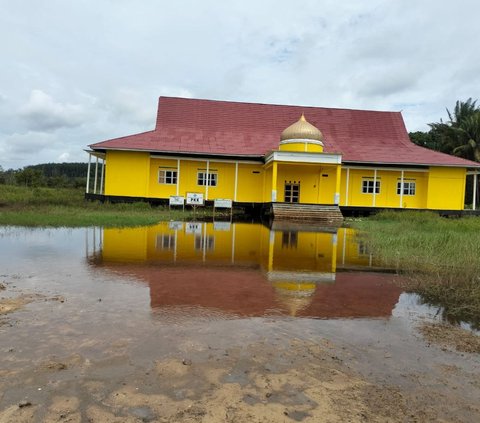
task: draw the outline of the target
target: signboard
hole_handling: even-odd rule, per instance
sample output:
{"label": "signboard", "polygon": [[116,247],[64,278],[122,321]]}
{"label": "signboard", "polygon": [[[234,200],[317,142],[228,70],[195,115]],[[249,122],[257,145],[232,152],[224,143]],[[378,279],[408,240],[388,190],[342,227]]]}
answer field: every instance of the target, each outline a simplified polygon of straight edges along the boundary
{"label": "signboard", "polygon": [[169,205],[172,206],[183,206],[184,204],[185,198],[182,196],[170,196],[169,201]]}
{"label": "signboard", "polygon": [[230,199],[215,199],[214,202],[214,207],[217,208],[232,208],[232,200]]}
{"label": "signboard", "polygon": [[229,222],[217,221],[215,222],[214,223],[214,231],[230,231],[231,229],[231,223]]}
{"label": "signboard", "polygon": [[183,229],[183,222],[174,221],[170,221],[169,224],[169,229],[172,230],[179,230]]}
{"label": "signboard", "polygon": [[188,222],[187,224],[186,222],[186,227],[185,232],[188,234],[202,234],[202,223],[198,222]]}
{"label": "signboard", "polygon": [[204,205],[204,198],[202,193],[187,193],[186,196],[186,204],[189,205]]}

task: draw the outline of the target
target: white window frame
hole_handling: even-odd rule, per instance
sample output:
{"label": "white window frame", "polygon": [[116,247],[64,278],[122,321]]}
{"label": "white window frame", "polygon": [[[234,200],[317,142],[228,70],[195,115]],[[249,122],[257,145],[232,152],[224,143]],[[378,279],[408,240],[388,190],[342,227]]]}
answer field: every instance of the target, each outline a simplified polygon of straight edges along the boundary
{"label": "white window frame", "polygon": [[[414,196],[416,195],[416,181],[405,181],[404,179],[403,184],[403,195]],[[401,191],[402,181],[400,180],[398,181],[397,182],[397,195],[401,195]]]}
{"label": "white window frame", "polygon": [[[380,183],[381,181],[377,179],[376,181],[372,178],[373,179],[368,178],[364,178],[362,179],[362,183],[361,192],[364,194],[380,194]],[[375,191],[374,188],[374,182],[375,184]]]}
{"label": "white window frame", "polygon": [[175,234],[170,234],[166,233],[168,234],[158,234],[156,238],[156,250],[174,250],[175,248],[176,239],[175,238]]}
{"label": "white window frame", "polygon": [[197,174],[197,185],[200,186],[207,186],[207,177],[208,179],[208,186],[212,186],[214,187],[218,186],[218,173],[214,172],[198,171]]}
{"label": "white window frame", "polygon": [[177,185],[178,173],[177,169],[159,169],[158,174],[158,183],[160,184],[173,185]]}

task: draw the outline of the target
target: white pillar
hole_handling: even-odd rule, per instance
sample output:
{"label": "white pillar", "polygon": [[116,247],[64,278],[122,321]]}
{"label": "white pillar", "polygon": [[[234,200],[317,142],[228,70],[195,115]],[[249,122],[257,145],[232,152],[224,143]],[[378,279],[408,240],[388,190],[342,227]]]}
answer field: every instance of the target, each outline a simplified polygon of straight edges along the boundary
{"label": "white pillar", "polygon": [[235,227],[235,223],[232,223],[232,239],[231,256],[231,261],[233,265],[235,261],[235,242],[236,234]]}
{"label": "white pillar", "polygon": [[91,155],[89,152],[89,159],[87,171],[87,175],[86,190],[87,195],[89,192],[90,175],[91,165]]}
{"label": "white pillar", "polygon": [[104,186],[103,188],[104,183],[105,165],[105,159],[103,159],[102,162],[101,179],[100,185],[100,189],[99,193],[102,194],[103,194]]}
{"label": "white pillar", "polygon": [[376,191],[377,173],[377,169],[374,169],[374,178],[373,191],[373,195],[372,206],[375,207],[376,205]]}
{"label": "white pillar", "polygon": [[477,185],[477,170],[475,170],[473,175],[474,179],[473,184],[473,200],[472,209],[475,210],[476,210],[476,203]]}
{"label": "white pillar", "polygon": [[180,159],[177,159],[177,178],[176,191],[176,195],[179,196],[180,172]]}
{"label": "white pillar", "polygon": [[97,187],[98,173],[98,156],[96,156],[95,170],[94,183],[94,194],[96,194]]}
{"label": "white pillar", "polygon": [[205,201],[209,200],[208,199],[208,194],[210,182],[209,171],[209,160],[207,160],[206,169],[206,182],[205,197]]}
{"label": "white pillar", "polygon": [[402,170],[401,173],[400,191],[400,208],[403,208],[403,201],[404,183],[404,170]]}

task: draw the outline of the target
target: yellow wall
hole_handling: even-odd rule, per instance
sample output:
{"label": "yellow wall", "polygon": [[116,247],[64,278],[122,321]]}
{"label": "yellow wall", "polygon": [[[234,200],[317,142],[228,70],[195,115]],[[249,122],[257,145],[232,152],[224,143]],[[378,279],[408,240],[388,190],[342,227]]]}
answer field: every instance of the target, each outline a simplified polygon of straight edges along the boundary
{"label": "yellow wall", "polygon": [[377,170],[377,181],[380,181],[380,193],[375,195],[375,203],[373,199],[374,195],[370,193],[362,193],[362,182],[366,177],[373,181],[374,175],[374,171],[365,169],[349,169],[348,194],[348,202],[346,189],[347,185],[347,170],[342,168],[341,196],[340,205],[345,206],[373,207],[398,208],[426,208],[427,204],[428,172],[404,172],[404,182],[415,182],[416,190],[414,195],[403,195],[397,194],[397,183],[401,181],[401,171],[395,171]]}
{"label": "yellow wall", "polygon": [[286,151],[307,152],[319,153],[323,152],[323,146],[319,144],[308,142],[296,142],[294,143],[286,143],[284,144],[280,143],[279,148],[280,151]]}
{"label": "yellow wall", "polygon": [[262,202],[263,198],[263,194],[264,174],[265,170],[262,164],[257,165],[245,164],[239,164],[238,169],[238,178],[237,201],[240,202]]}
{"label": "yellow wall", "polygon": [[106,161],[107,165],[105,169],[105,195],[120,196],[147,197],[149,178],[149,162],[150,158],[148,153],[115,151],[107,151],[106,156]]}
{"label": "yellow wall", "polygon": [[432,209],[459,210],[464,208],[464,199],[466,176],[466,168],[461,168],[431,167],[428,179],[428,189],[427,208]]}
{"label": "yellow wall", "polygon": [[[185,196],[187,192],[192,192],[203,193],[205,198],[209,200],[220,198],[234,199],[235,193],[235,163],[209,161],[209,173],[217,173],[217,186],[208,186],[208,199],[206,186],[197,185],[197,181],[198,172],[206,172],[207,168],[207,163],[203,161],[180,160],[179,185],[178,195]],[[241,202],[262,202],[263,171],[263,164],[255,164],[239,163],[238,168],[237,197],[236,201]],[[176,184],[160,184],[158,181],[158,175],[159,169],[172,170],[177,170],[178,165],[177,160],[163,159],[152,158],[150,163],[149,188],[148,198],[161,198],[166,199],[173,195],[177,195],[177,188]]]}
{"label": "yellow wall", "polygon": [[309,203],[333,204],[335,191],[335,172],[336,166],[303,164],[304,165],[285,163],[278,163],[277,194],[277,201],[282,203],[285,199],[285,183],[288,182],[296,183],[300,182],[300,203]]}
{"label": "yellow wall", "polygon": [[103,247],[102,256],[105,261],[146,262],[166,261],[171,262],[192,262],[227,265],[232,263],[249,266],[260,266],[266,271],[285,271],[295,269],[301,271],[331,272],[335,271],[336,241],[337,235],[332,233],[273,231],[263,225],[238,223],[205,223],[163,222],[155,226],[119,229],[105,228],[103,234]]}
{"label": "yellow wall", "polygon": [[[380,193],[375,195],[362,192],[362,182],[366,177],[373,181],[374,171],[369,169],[349,169],[348,194],[347,193],[347,171],[343,167],[341,174],[340,205],[371,207],[463,210],[466,173],[466,168],[431,167],[428,171],[404,171],[404,182],[415,182],[415,195],[397,194],[397,185],[401,177],[401,171],[377,170],[377,179],[380,183]],[[106,157],[105,194],[112,196],[125,196],[166,199],[177,194],[177,184],[159,184],[158,179],[159,169],[177,170],[177,159],[150,158],[149,153],[114,151],[107,151]],[[336,182],[335,171],[336,165],[319,165],[277,162],[278,173],[276,189],[278,202],[285,201],[284,191],[285,181],[300,182],[300,203],[334,204]],[[218,176],[216,187],[208,187],[197,185],[197,175],[199,171],[206,171],[206,161],[180,160],[180,182],[178,194],[184,196],[189,192],[203,193],[206,199],[226,198],[235,200],[235,162],[209,162],[209,172],[215,172]],[[237,202],[270,202],[272,189],[272,164],[238,163]]]}

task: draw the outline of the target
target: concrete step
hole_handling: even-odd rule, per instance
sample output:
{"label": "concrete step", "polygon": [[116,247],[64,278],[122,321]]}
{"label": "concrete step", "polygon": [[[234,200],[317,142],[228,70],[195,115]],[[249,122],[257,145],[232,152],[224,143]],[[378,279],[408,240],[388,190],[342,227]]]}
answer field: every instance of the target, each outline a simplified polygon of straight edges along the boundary
{"label": "concrete step", "polygon": [[272,209],[274,220],[290,220],[313,221],[319,221],[331,223],[339,223],[343,222],[343,216],[338,206],[330,205],[302,204],[294,203],[272,203]]}

